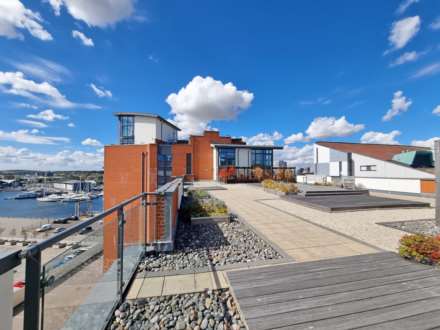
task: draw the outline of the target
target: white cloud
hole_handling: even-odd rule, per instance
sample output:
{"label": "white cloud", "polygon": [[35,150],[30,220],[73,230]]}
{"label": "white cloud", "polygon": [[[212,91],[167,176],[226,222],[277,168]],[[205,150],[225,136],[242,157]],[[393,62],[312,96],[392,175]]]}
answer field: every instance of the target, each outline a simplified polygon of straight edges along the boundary
{"label": "white cloud", "polygon": [[75,126],[76,125],[72,122],[70,122],[70,124],[69,122],[67,126],[70,128],[74,128]]}
{"label": "white cloud", "polygon": [[103,157],[102,153],[91,153],[79,151],[64,150],[60,152],[52,154],[38,153],[25,148],[17,148],[10,146],[0,146],[0,170],[13,169],[42,170],[102,170],[103,164]]}
{"label": "white cloud", "polygon": [[201,134],[203,130],[208,128],[211,122],[217,120],[231,120],[237,117],[240,112],[246,109],[251,105],[254,95],[246,90],[239,90],[230,82],[225,84],[221,81],[215,80],[211,77],[206,77],[196,76],[184,87],[179,90],[179,92],[170,94],[165,101],[171,106],[171,112],[174,116],[172,120],[182,131],[179,135],[184,138],[190,134]]}
{"label": "white cloud", "polygon": [[260,133],[254,136],[247,138],[248,137],[243,137],[243,141],[244,141],[249,145],[274,145],[276,141],[278,141],[283,138],[282,134],[277,131],[276,131],[271,134],[265,133]]}
{"label": "white cloud", "polygon": [[432,113],[436,115],[440,116],[440,105],[437,105],[434,109]]}
{"label": "white cloud", "polygon": [[81,41],[83,45],[89,47],[93,47],[94,45],[94,43],[92,39],[87,37],[85,34],[79,31],[75,30],[73,30],[72,33],[72,37]]}
{"label": "white cloud", "polygon": [[95,139],[91,138],[87,138],[81,142],[81,144],[87,146],[91,146],[98,147],[102,145],[101,142]]}
{"label": "white cloud", "polygon": [[410,143],[414,146],[425,147],[434,148],[434,143],[436,140],[440,140],[440,137],[434,137],[427,140],[414,140]]}
{"label": "white cloud", "polygon": [[440,17],[438,17],[430,24],[430,28],[434,30],[439,30],[440,28]]}
{"label": "white cloud", "polygon": [[[47,126],[47,124],[37,121],[23,119],[19,119],[18,122],[24,125],[32,127],[41,128],[46,128]],[[35,133],[35,132],[36,131],[32,132]]]}
{"label": "white cloud", "polygon": [[38,106],[32,104],[20,102],[13,102],[12,104],[16,107],[18,108],[31,109],[37,110],[38,108]]}
{"label": "white cloud", "polygon": [[22,72],[4,72],[0,71],[0,91],[6,93],[24,97],[29,99],[56,107],[63,108],[81,107],[93,109],[101,108],[100,107],[92,104],[77,104],[70,101],[62,94],[60,93],[58,89],[46,81],[39,83],[32,80],[26,79]]}
{"label": "white cloud", "polygon": [[320,97],[314,100],[306,100],[300,101],[300,105],[328,105],[332,103],[332,100],[328,98],[324,97]]}
{"label": "white cloud", "polygon": [[417,60],[421,55],[422,54],[415,52],[417,51],[413,51],[409,52],[406,52],[393,61],[390,65],[390,67],[393,67],[401,65],[409,62],[413,62]]}
{"label": "white cloud", "polygon": [[135,0],[77,0],[50,0],[49,2],[53,8],[56,15],[59,15],[61,7],[64,5],[71,16],[78,20],[81,20],[90,26],[106,27],[128,18],[133,15]]}
{"label": "white cloud", "polygon": [[102,98],[106,97],[108,98],[112,98],[112,92],[103,88],[104,87],[98,87],[94,84],[92,83],[89,85],[91,88],[95,93],[98,97]]}
{"label": "white cloud", "polygon": [[402,91],[396,91],[393,96],[391,108],[387,112],[383,117],[382,120],[384,121],[388,121],[392,119],[394,117],[404,112],[408,111],[412,103],[412,101],[405,96],[404,96]]}
{"label": "white cloud", "polygon": [[274,150],[274,159],[276,163],[280,160],[283,160],[287,162],[289,166],[304,165],[309,164],[313,164],[313,145],[306,145],[301,148],[299,148],[292,146],[285,145],[282,150]]}
{"label": "white cloud", "polygon": [[30,114],[26,116],[29,118],[36,119],[45,121],[52,122],[56,120],[66,120],[70,118],[56,113],[52,110],[51,109],[47,109],[47,110],[42,111],[37,114]]}
{"label": "white cloud", "polygon": [[45,0],[49,2],[53,9],[56,16],[58,16],[60,15],[61,7],[63,3],[63,0]]}
{"label": "white cloud", "polygon": [[10,61],[10,64],[14,66],[17,70],[26,74],[34,78],[40,79],[45,81],[56,82],[61,82],[65,77],[69,78],[71,74],[70,70],[60,64],[50,60],[34,56],[36,57],[31,57],[31,60],[27,62]]}
{"label": "white cloud", "polygon": [[399,6],[396,11],[396,14],[400,15],[404,13],[410,6],[419,2],[421,0],[403,0]]}
{"label": "white cloud", "polygon": [[39,13],[29,10],[18,0],[2,0],[0,3],[0,36],[2,36],[13,39],[17,38],[23,40],[24,37],[20,30],[26,30],[33,36],[44,41],[49,41],[53,39],[50,33],[44,29],[41,24],[43,20]]}
{"label": "white cloud", "polygon": [[390,33],[389,38],[388,38],[393,51],[394,50],[400,49],[406,46],[411,39],[416,36],[420,29],[421,21],[419,16],[409,17],[405,18],[393,23]]}
{"label": "white cloud", "polygon": [[371,131],[364,134],[361,138],[361,143],[380,144],[400,144],[396,139],[397,136],[401,135],[401,132],[397,130],[390,131],[392,132],[387,133]]}
{"label": "white cloud", "polygon": [[1,131],[0,129],[0,140],[8,141],[12,141],[20,143],[35,144],[46,144],[51,145],[60,142],[66,143],[70,142],[70,139],[63,137],[55,137],[39,135],[34,134],[39,132],[34,131],[32,132],[23,128],[22,130],[13,131],[9,132]]}
{"label": "white cloud", "polygon": [[362,124],[352,124],[347,121],[345,116],[343,116],[338,119],[334,117],[319,117],[314,119],[306,131],[307,135],[307,138],[317,139],[318,138],[338,137],[342,137],[351,135],[363,130],[365,126]]}
{"label": "white cloud", "polygon": [[422,78],[428,76],[434,75],[440,73],[440,62],[436,62],[436,63],[431,64],[422,68],[415,73],[415,74],[411,77],[415,79]]}
{"label": "white cloud", "polygon": [[300,133],[293,134],[288,137],[285,140],[284,138],[284,143],[287,144],[291,144],[293,143],[305,141],[306,139],[303,133],[300,132]]}

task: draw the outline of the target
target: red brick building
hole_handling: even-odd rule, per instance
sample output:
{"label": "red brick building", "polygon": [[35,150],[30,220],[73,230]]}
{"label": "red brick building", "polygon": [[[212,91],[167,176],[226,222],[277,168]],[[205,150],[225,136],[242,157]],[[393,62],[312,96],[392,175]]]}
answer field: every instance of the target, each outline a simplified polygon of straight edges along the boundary
{"label": "red brick building", "polygon": [[[273,150],[279,148],[272,146],[248,146],[240,139],[223,136],[217,131],[206,131],[200,136],[191,135],[188,140],[177,140],[179,128],[170,122],[157,115],[152,114],[128,112],[126,113],[115,113],[119,121],[119,144],[106,146],[104,153],[104,209],[108,209],[129,198],[143,192],[152,192],[156,190],[174,177],[183,177],[187,180],[218,180],[221,169],[227,167],[232,167],[243,170],[255,166],[266,168],[273,168]],[[127,228],[125,234],[126,240],[139,240],[139,233],[146,233],[145,243],[152,243],[156,240],[157,232],[157,215],[161,212],[159,204],[148,208],[146,229],[143,223],[132,222]],[[109,217],[106,221],[104,233],[104,255],[106,260],[114,260],[116,253],[116,219]]]}

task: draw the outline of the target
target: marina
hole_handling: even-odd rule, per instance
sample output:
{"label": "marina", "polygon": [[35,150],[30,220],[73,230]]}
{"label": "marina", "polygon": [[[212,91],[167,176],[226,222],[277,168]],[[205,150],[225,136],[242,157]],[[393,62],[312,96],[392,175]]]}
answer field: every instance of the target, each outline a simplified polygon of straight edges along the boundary
{"label": "marina", "polygon": [[[82,214],[88,211],[97,212],[102,211],[102,196],[93,195],[93,198],[77,195],[69,194],[69,196],[57,195],[56,196],[64,199],[50,202],[46,200],[41,201],[41,198],[48,199],[51,195],[39,198],[24,198],[14,199],[19,194],[16,192],[0,192],[0,217],[23,218],[32,218],[55,219],[55,218],[71,216],[75,214],[75,208],[76,202],[80,201],[80,211]],[[49,199],[55,199],[55,195]]]}

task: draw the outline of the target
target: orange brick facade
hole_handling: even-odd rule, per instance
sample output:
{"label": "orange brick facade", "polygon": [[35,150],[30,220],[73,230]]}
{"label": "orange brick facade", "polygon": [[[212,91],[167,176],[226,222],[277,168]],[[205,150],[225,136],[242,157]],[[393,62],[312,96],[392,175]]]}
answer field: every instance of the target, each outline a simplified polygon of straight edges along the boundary
{"label": "orange brick facade", "polygon": [[195,180],[212,180],[214,175],[213,170],[213,151],[211,145],[214,144],[244,144],[244,142],[239,139],[233,139],[230,137],[221,137],[218,131],[205,131],[202,136],[191,136],[187,144],[177,144],[173,145],[172,154],[173,152],[173,176],[182,176],[186,175],[186,154],[191,152],[192,158],[192,178]]}
{"label": "orange brick facade", "polygon": [[[158,172],[157,155],[157,144],[145,144],[141,145],[114,145],[105,147],[104,160],[104,209],[108,209],[130,198],[143,192],[154,192],[157,188],[157,176]],[[187,143],[177,143],[172,145],[172,176],[184,176],[190,180],[211,180],[213,176],[213,153],[211,144],[215,143],[228,144],[244,144],[241,140],[220,136],[217,131],[207,131],[201,136],[191,136]],[[156,204],[147,207],[147,222],[139,200],[124,209],[126,219],[124,240],[126,244],[139,243],[143,244],[154,241],[165,233],[165,202],[163,197],[149,196],[146,201]],[[117,217],[115,213],[104,220],[104,267],[108,268],[117,257]],[[172,195],[173,201],[172,218],[175,223],[177,216],[178,193]],[[192,173],[187,175],[187,154],[191,155],[192,164],[191,165]]]}
{"label": "orange brick facade", "polygon": [[[108,209],[128,199],[145,191],[155,191],[157,188],[157,145],[120,145],[106,146],[104,156],[104,209]],[[147,207],[147,214],[145,215],[139,199],[124,209],[126,219],[125,234],[124,238],[126,244],[149,241],[154,240],[154,223],[150,220],[156,218],[156,207]],[[106,268],[117,256],[117,216],[115,212],[104,220],[104,263]],[[147,201],[153,202],[156,197],[150,196]],[[146,215],[148,220],[144,221]]]}

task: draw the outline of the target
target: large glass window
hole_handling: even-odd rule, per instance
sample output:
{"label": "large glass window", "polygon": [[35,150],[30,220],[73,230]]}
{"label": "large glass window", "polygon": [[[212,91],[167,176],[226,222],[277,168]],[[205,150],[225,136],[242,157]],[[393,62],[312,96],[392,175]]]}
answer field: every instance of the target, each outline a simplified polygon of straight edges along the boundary
{"label": "large glass window", "polygon": [[134,144],[134,117],[132,116],[120,116],[120,144]]}
{"label": "large glass window", "polygon": [[235,166],[235,148],[219,148],[218,151],[219,165],[220,167],[227,166]]}
{"label": "large glass window", "polygon": [[158,183],[158,187],[159,187],[172,180],[172,148],[171,144],[158,144],[158,156],[157,154],[158,162],[158,167],[157,171],[158,177],[157,179]]}
{"label": "large glass window", "polygon": [[191,153],[187,153],[186,156],[186,174],[188,175],[192,174],[192,155]]}
{"label": "large glass window", "polygon": [[254,166],[258,166],[266,168],[270,168],[273,167],[273,150],[271,149],[252,149],[251,154],[251,165]]}

